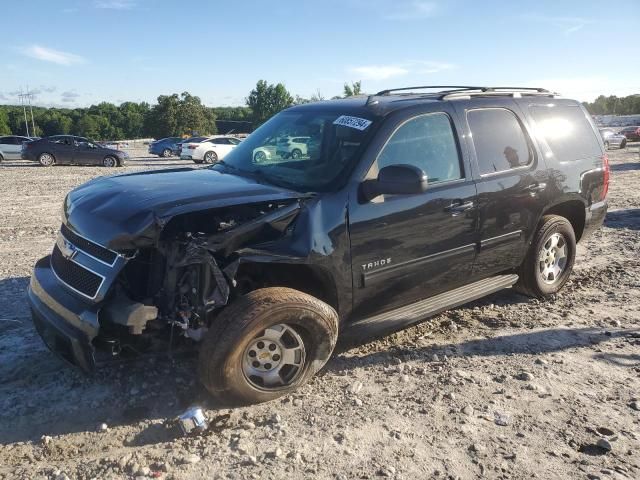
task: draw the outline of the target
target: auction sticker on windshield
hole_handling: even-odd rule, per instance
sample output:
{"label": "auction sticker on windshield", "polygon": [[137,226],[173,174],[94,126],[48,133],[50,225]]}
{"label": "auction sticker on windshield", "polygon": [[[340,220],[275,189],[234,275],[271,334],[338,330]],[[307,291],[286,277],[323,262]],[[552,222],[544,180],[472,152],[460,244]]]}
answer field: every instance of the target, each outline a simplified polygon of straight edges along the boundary
{"label": "auction sticker on windshield", "polygon": [[365,119],[357,117],[349,116],[342,115],[336,119],[333,123],[335,125],[339,125],[348,127],[363,131],[372,123],[372,121]]}

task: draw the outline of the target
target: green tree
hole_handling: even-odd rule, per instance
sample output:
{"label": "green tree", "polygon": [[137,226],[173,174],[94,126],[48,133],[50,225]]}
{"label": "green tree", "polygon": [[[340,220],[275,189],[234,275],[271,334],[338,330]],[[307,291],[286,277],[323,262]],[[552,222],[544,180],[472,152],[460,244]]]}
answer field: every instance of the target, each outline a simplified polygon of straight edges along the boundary
{"label": "green tree", "polygon": [[0,109],[0,135],[9,135],[11,134],[11,130],[9,126],[9,120],[8,115],[5,109]]}
{"label": "green tree", "polygon": [[361,88],[361,81],[356,81],[358,82],[352,82],[352,84],[345,83],[344,86],[343,93],[344,91],[344,97],[347,97],[359,95],[362,93]]}
{"label": "green tree", "polygon": [[269,84],[264,80],[259,80],[254,88],[246,99],[247,106],[250,107],[253,115],[254,126],[258,126],[280,111],[293,105],[294,99],[291,94],[287,91],[283,84],[279,83],[275,85]]}

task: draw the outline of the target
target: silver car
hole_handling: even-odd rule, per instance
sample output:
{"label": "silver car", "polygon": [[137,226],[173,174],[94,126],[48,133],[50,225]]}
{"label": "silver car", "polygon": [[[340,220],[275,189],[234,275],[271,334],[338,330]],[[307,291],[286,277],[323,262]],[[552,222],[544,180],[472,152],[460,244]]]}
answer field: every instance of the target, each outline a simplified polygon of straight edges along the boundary
{"label": "silver car", "polygon": [[612,148],[617,148],[622,149],[626,147],[627,139],[624,135],[619,133],[612,129],[600,129],[600,133],[602,137],[605,147],[608,150]]}
{"label": "silver car", "polygon": [[28,137],[18,136],[0,136],[0,161],[5,160],[10,160],[21,159],[22,146],[23,142],[28,142],[32,140],[32,139]]}

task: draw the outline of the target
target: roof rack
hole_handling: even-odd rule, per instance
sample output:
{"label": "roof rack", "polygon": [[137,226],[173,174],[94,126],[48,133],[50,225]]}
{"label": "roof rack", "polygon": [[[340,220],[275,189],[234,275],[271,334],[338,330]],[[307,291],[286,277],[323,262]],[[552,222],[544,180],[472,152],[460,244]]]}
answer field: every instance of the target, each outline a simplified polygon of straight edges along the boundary
{"label": "roof rack", "polygon": [[425,95],[434,96],[441,100],[460,98],[468,98],[473,95],[482,96],[489,96],[508,95],[519,99],[522,95],[531,96],[548,96],[553,97],[560,94],[553,92],[546,89],[537,87],[488,87],[466,86],[417,86],[415,87],[407,87],[383,90],[369,97],[368,104],[374,96],[385,96],[395,92],[428,89],[444,89],[437,92],[426,93]]}

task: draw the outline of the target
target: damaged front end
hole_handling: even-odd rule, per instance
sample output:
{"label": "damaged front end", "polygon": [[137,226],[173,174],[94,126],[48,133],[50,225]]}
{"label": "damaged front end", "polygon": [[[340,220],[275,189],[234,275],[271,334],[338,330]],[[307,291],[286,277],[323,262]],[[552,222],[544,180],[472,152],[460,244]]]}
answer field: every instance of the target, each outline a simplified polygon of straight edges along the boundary
{"label": "damaged front end", "polygon": [[191,349],[203,337],[220,309],[242,292],[237,288],[236,275],[247,253],[253,253],[262,246],[285,236],[301,209],[301,198],[279,198],[273,201],[239,204],[159,218],[154,227],[159,234],[153,243],[147,235],[143,247],[114,250],[104,247],[73,231],[71,226],[63,225],[53,253],[39,262],[33,275],[29,295],[36,327],[48,346],[68,360],[86,370],[105,360],[134,354],[161,353]]}

